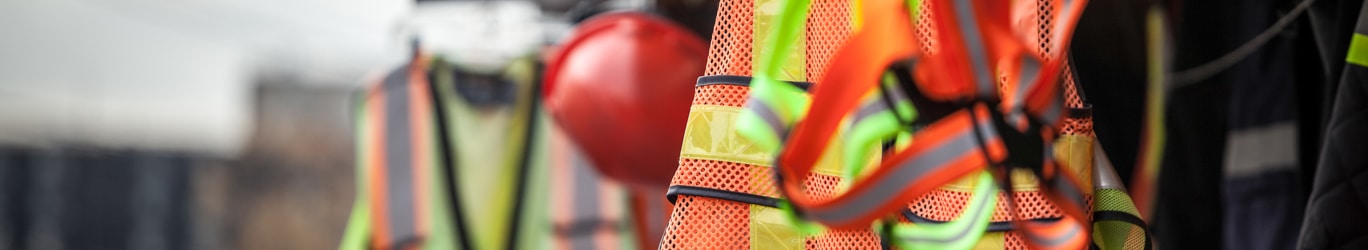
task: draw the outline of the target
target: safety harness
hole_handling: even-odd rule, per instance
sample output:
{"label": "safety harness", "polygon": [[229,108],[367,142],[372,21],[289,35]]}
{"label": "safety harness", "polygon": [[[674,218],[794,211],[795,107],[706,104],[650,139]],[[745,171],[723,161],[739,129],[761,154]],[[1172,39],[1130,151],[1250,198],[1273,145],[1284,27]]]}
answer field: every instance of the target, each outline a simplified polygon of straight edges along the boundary
{"label": "safety harness", "polygon": [[[993,208],[991,182],[1012,193],[1011,169],[1027,169],[1041,180],[1043,194],[1060,207],[1064,217],[1050,221],[1014,221],[1012,225],[1025,235],[1027,244],[1037,248],[1080,249],[1087,243],[1087,200],[1077,178],[1065,173],[1053,156],[1052,144],[1065,110],[1058,82],[1064,59],[1039,57],[1013,35],[1007,5],[968,0],[938,2],[932,6],[938,53],[925,55],[915,45],[917,40],[909,21],[919,4],[895,0],[861,1],[862,19],[875,20],[863,23],[832,60],[825,83],[814,86],[810,100],[798,89],[774,81],[777,69],[772,62],[783,61],[796,30],[783,28],[803,23],[803,15],[784,15],[765,49],[779,52],[765,52],[752,85],[751,97],[738,122],[739,132],[766,150],[777,152],[775,177],[784,200],[778,206],[789,208],[801,232],[816,233],[823,225],[838,229],[866,227],[887,215],[906,209],[907,202],[964,176],[987,170],[975,187],[974,196],[960,220],[935,225],[883,226],[901,247],[965,248],[974,242],[987,226],[987,210]],[[845,153],[855,153],[901,132],[910,131],[915,123],[926,124],[912,133],[915,142],[887,157],[872,173],[864,174],[860,158],[847,155],[844,174],[857,180],[849,189],[833,198],[820,200],[807,196],[803,182],[835,135],[850,126]],[[1065,49],[1073,26],[1087,1],[1083,0],[1054,1],[1053,39],[1056,52]],[[894,72],[910,70],[914,82],[904,91],[894,84],[879,84],[882,79],[896,79],[885,74],[891,64]],[[918,117],[910,104],[922,99],[918,106],[954,107],[944,114]],[[807,1],[790,0],[781,5],[783,13],[806,13]],[[994,76],[1003,76],[1001,94]],[[910,93],[910,99],[896,94]]]}

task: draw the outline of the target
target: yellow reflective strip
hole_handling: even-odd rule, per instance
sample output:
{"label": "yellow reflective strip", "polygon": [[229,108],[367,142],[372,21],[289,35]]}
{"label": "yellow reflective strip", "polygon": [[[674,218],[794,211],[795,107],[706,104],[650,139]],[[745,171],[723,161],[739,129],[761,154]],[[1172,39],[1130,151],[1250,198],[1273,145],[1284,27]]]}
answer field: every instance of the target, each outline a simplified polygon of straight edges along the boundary
{"label": "yellow reflective strip", "polygon": [[1348,53],[1346,58],[1346,62],[1362,67],[1368,67],[1368,35],[1355,33],[1352,37]]}
{"label": "yellow reflective strip", "polygon": [[757,205],[750,205],[750,249],[787,249],[802,250],[805,246],[805,240],[797,230],[790,225],[783,211],[773,208]]}
{"label": "yellow reflective strip", "polygon": [[[769,56],[760,54],[762,50],[758,49],[770,46],[768,37],[772,27],[778,23],[781,15],[781,3],[785,0],[755,0],[754,13],[755,18],[752,43],[756,55],[752,57],[753,74],[761,65],[760,60]],[[776,51],[776,53],[789,53],[785,61],[781,62],[782,74],[772,76],[779,80],[794,81],[806,81],[806,43],[805,32],[800,31],[792,51]],[[805,27],[793,27],[802,29]]]}
{"label": "yellow reflective strip", "polygon": [[[1018,191],[1039,191],[1040,189],[1038,180],[1033,172],[1027,169],[1013,169],[1010,175],[1013,185],[1013,190]],[[969,193],[973,191],[977,183],[977,176],[971,175],[967,175],[938,188],[947,191]]]}
{"label": "yellow reflective strip", "polygon": [[[762,149],[752,141],[737,133],[735,122],[743,108],[738,107],[715,105],[695,105],[690,111],[680,156],[684,158],[733,162],[762,166],[770,166],[774,158],[774,154]],[[842,140],[832,140],[813,172],[840,177],[840,154],[835,153],[842,144]],[[844,133],[837,133],[838,138]]]}
{"label": "yellow reflective strip", "polygon": [[1054,143],[1055,157],[1063,166],[1062,167],[1066,172],[1071,173],[1080,186],[1081,190],[1088,195],[1092,195],[1094,191],[1093,187],[1092,172],[1094,140],[1093,136],[1083,135],[1060,135]]}
{"label": "yellow reflective strip", "polygon": [[772,153],[762,149],[749,140],[737,133],[735,122],[742,108],[737,107],[714,105],[694,105],[691,110],[687,121],[685,135],[681,149],[681,158],[687,158],[723,161],[765,166],[769,166],[774,157]]}
{"label": "yellow reflective strip", "polygon": [[1005,232],[988,232],[983,234],[979,241],[972,249],[979,250],[995,250],[1006,249],[1005,244]]}

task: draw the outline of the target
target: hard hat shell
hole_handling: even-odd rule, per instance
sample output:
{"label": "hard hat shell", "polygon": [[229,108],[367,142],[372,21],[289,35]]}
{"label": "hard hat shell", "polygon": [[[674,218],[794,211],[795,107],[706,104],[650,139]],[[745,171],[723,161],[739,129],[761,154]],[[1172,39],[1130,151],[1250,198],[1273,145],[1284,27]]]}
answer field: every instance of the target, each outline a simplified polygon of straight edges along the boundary
{"label": "hard hat shell", "polygon": [[585,21],[569,36],[564,44],[550,52],[544,82],[545,105],[551,115],[586,154],[602,174],[637,188],[663,189],[668,186],[677,164],[696,79],[703,71],[706,64],[707,45],[704,41],[686,29],[661,18],[638,12],[618,12],[600,15]]}

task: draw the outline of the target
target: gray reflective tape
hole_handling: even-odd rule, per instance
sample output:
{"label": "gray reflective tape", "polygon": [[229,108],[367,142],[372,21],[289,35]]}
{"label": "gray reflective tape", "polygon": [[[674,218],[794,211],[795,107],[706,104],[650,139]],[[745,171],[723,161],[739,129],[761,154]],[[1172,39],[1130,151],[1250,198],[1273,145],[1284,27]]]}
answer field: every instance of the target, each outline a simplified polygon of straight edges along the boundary
{"label": "gray reflective tape", "polygon": [[[1055,189],[1053,191],[1074,203],[1074,205],[1082,206],[1086,206],[1087,202],[1085,195],[1077,187],[1068,182],[1063,180],[1063,177],[1055,177],[1052,185]],[[1067,174],[1065,173],[1057,173],[1060,174]]]}
{"label": "gray reflective tape", "polygon": [[[602,180],[597,176],[595,171],[587,161],[582,153],[576,152],[570,157],[572,162],[571,169],[573,177],[573,190],[571,202],[574,203],[571,222],[590,221],[596,221],[601,220],[599,208],[600,198],[599,196],[600,192],[599,185]],[[594,236],[599,228],[593,226],[590,233],[572,235],[570,240],[572,249],[596,249]]]}
{"label": "gray reflective tape", "polygon": [[[894,170],[886,175],[871,177],[872,185],[867,192],[853,193],[854,197],[850,201],[834,205],[831,209],[815,210],[810,214],[819,221],[848,221],[866,214],[897,195],[909,182],[916,181],[928,173],[939,169],[949,162],[965,157],[982,157],[978,141],[972,128],[965,129],[948,141],[935,147],[930,151],[922,153],[902,164],[894,166]],[[985,142],[996,140],[997,136],[993,129],[982,130]],[[978,126],[985,127],[993,127],[989,121],[983,121]]]}
{"label": "gray reflective tape", "polygon": [[[1081,231],[1081,227],[1075,223],[1074,225],[1070,227],[1069,231],[1065,233],[1060,237],[1054,238],[1044,238],[1040,236],[1035,234],[1029,230],[1022,230],[1029,240],[1033,242],[1041,243],[1046,246],[1056,246],[1063,243],[1068,240],[1072,238],[1076,235]],[[1063,223],[1061,222],[1051,222],[1054,223]],[[1032,222],[1025,222],[1028,223],[1034,223]]]}
{"label": "gray reflective tape", "polygon": [[1226,145],[1224,174],[1226,178],[1246,176],[1274,171],[1294,169],[1297,165],[1298,155],[1296,145],[1298,141],[1296,122],[1285,121],[1279,123],[1258,127],[1239,129],[1231,132],[1227,139]]}
{"label": "gray reflective tape", "polygon": [[1023,103],[1026,95],[1037,83],[1034,81],[1040,70],[1040,64],[1030,56],[1023,54],[1020,58],[1021,67],[1018,73],[1019,79],[1017,79],[1017,87],[1014,94],[1015,100],[1019,103]]}
{"label": "gray reflective tape", "polygon": [[894,86],[890,86],[889,91],[890,95],[893,99],[892,103],[896,104],[906,102],[910,102],[911,99],[907,97],[902,87],[895,84]]}
{"label": "gray reflective tape", "polygon": [[994,81],[987,64],[986,59],[985,45],[981,37],[974,13],[972,0],[956,0],[954,5],[957,19],[966,47],[968,50],[971,66],[975,75],[974,79],[979,96],[993,96],[994,92]]}
{"label": "gray reflective tape", "polygon": [[885,102],[877,99],[869,102],[859,108],[856,113],[852,120],[852,124],[858,124],[869,117],[878,114],[878,113],[890,110],[891,108],[886,105]]}
{"label": "gray reflective tape", "polygon": [[384,244],[392,244],[417,239],[416,224],[415,195],[413,175],[414,163],[412,157],[412,143],[411,118],[409,82],[409,66],[398,69],[387,76],[383,88],[384,100],[385,162],[383,168],[385,172],[387,217],[389,224],[389,234],[393,241]]}
{"label": "gray reflective tape", "polygon": [[774,132],[776,137],[781,143],[786,141],[788,130],[787,128],[778,115],[766,102],[752,98],[748,103],[747,109],[753,112],[763,120],[770,128]]}
{"label": "gray reflective tape", "polygon": [[1049,124],[1053,124],[1056,122],[1058,122],[1064,109],[1064,105],[1063,98],[1057,93],[1052,98],[1051,96],[1048,106],[1046,106],[1044,110],[1042,110],[1039,118],[1042,123]]}

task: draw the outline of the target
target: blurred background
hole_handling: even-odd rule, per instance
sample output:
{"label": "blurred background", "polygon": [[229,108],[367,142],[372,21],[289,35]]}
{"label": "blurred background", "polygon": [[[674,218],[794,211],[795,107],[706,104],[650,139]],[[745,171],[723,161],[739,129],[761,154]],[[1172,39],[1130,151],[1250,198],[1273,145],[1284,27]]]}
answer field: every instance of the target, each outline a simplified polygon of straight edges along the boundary
{"label": "blurred background", "polygon": [[56,0],[0,1],[0,113],[0,209],[0,249],[335,249],[345,228],[354,190],[350,101],[366,75],[402,58],[407,48],[396,42],[397,21],[415,9],[412,1],[356,0],[330,1],[296,0],[218,0],[194,1],[132,0],[112,1]]}
{"label": "blurred background", "polygon": [[[353,110],[357,94],[393,68],[410,60],[417,33],[430,51],[460,62],[463,70],[486,72],[527,51],[539,52],[571,33],[574,23],[606,9],[652,9],[707,40],[717,11],[717,0],[538,0],[531,11],[490,15],[422,0],[6,0],[0,1],[0,249],[332,249],[341,243],[355,194]],[[1295,244],[1305,215],[1328,214],[1304,210],[1312,195],[1327,136],[1349,34],[1362,1],[1322,0],[1309,13],[1320,24],[1301,17],[1275,32],[1270,44],[1224,72],[1171,88],[1167,112],[1168,140],[1156,203],[1156,218],[1148,218],[1162,246],[1198,249],[1235,248],[1258,234],[1275,249]],[[1175,68],[1194,68],[1225,55],[1283,18],[1301,1],[1174,1],[1093,1],[1079,23],[1071,56],[1088,101],[1094,105],[1097,136],[1125,181],[1132,180],[1141,132],[1145,79],[1144,11],[1155,2],[1164,2],[1172,21]],[[1261,175],[1236,175],[1236,159],[1271,152],[1280,158],[1271,163],[1257,162]],[[1266,141],[1240,141],[1238,131],[1266,126],[1287,129]],[[1361,149],[1368,137],[1358,136],[1344,147]],[[1364,161],[1344,161],[1362,171]],[[497,19],[513,14],[527,18]]]}

